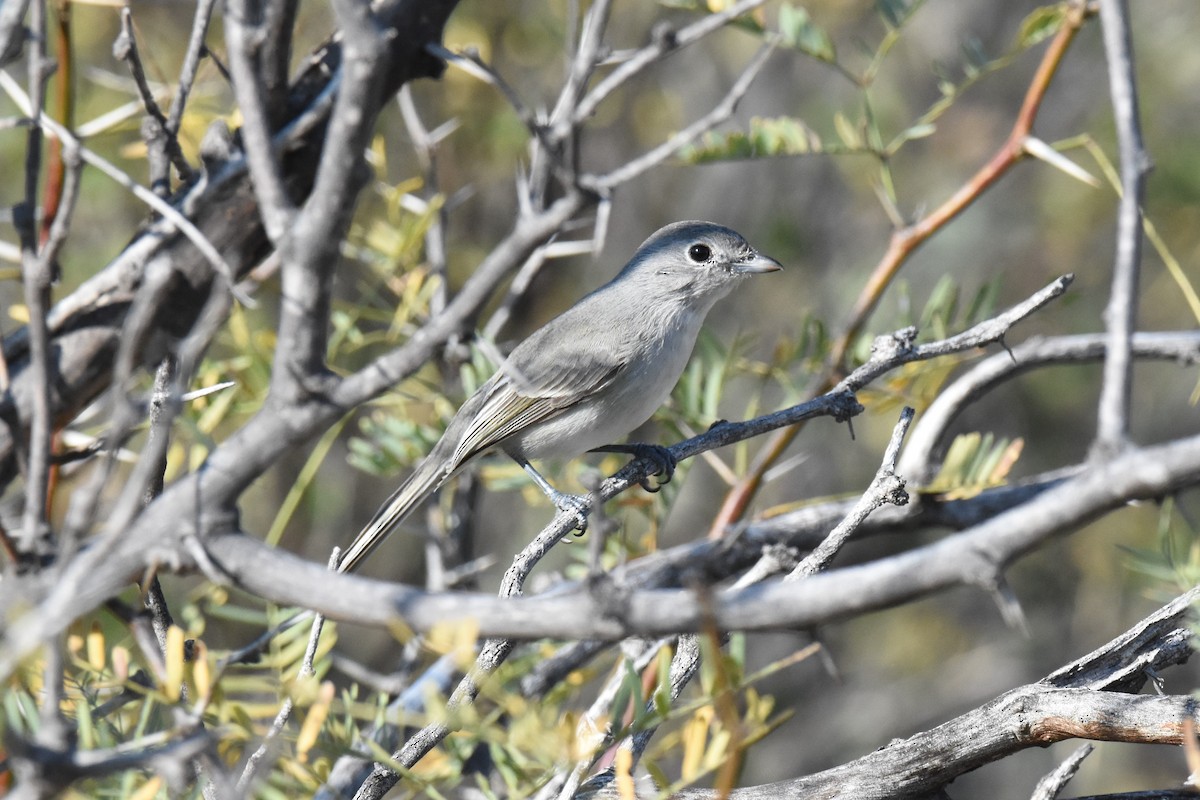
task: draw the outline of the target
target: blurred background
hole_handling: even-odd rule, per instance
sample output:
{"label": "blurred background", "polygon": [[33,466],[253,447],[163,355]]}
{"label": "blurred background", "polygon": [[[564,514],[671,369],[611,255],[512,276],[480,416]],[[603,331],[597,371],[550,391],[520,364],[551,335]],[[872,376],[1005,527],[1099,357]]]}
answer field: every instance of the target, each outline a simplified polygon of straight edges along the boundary
{"label": "blurred background", "polygon": [[[890,182],[896,209],[909,222],[943,203],[987,161],[1007,137],[1045,46],[1028,33],[1036,3],[939,0],[916,4],[817,1],[806,3],[808,46],[779,47],[720,135],[749,130],[754,119],[798,119],[824,152],[723,159],[721,137],[617,189],[602,253],[547,262],[495,340],[502,350],[614,275],[644,237],[674,219],[709,219],[732,227],[786,266],[784,272],[748,282],[714,310],[693,377],[644,437],[667,444],[718,418],[741,418],[792,403],[823,356],[820,333],[838,331],[895,227],[880,197]],[[1193,491],[1170,505],[1126,508],[1021,560],[1009,577],[1028,618],[1028,634],[1009,628],[983,592],[959,590],[819,631],[833,665],[813,658],[774,675],[758,687],[795,715],[750,752],[740,783],[760,783],[829,768],[948,719],[1093,650],[1194,581],[1194,535],[1200,500]],[[1064,272],[1077,275],[1068,295],[1020,325],[1011,339],[1101,330],[1113,257],[1115,194],[1103,174],[1116,153],[1100,26],[1094,19],[1077,36],[1047,93],[1033,130],[1044,141],[1072,143],[1066,155],[1102,182],[1096,189],[1036,159],[1020,164],[910,258],[866,325],[873,335],[932,317],[956,331],[981,293],[997,309],[1016,303]],[[404,197],[446,203],[449,283],[459,283],[513,224],[514,177],[528,162],[528,132],[496,89],[453,67],[442,79],[412,86],[412,101],[426,128],[458,124],[437,149],[434,188],[394,102],[384,112],[372,160],[377,179],[363,195],[339,276],[334,368],[351,371],[403,335],[434,291],[420,281],[425,220]],[[292,454],[245,497],[243,526],[322,563],[333,545],[348,543],[488,364],[475,353],[454,369],[429,369],[310,449]],[[1200,6],[1190,0],[1146,0],[1131,9],[1145,143],[1154,165],[1145,210],[1188,280],[1200,283],[1200,48]],[[704,114],[724,95],[763,40],[754,30],[728,28],[666,59],[601,105],[582,142],[584,168],[603,171],[622,165]],[[967,411],[955,428],[1025,441],[1013,479],[1083,460],[1094,435],[1099,366],[1046,368],[1005,385]],[[853,433],[824,419],[809,425],[792,446],[788,463],[755,500],[754,512],[862,491],[876,469],[901,400],[921,407],[937,390],[910,381],[874,387]],[[551,107],[562,82],[572,2],[463,0],[444,40],[449,49],[474,48],[534,108]],[[197,405],[172,452],[171,471],[185,471],[259,406],[266,385],[276,288],[268,279],[256,310],[238,310],[202,372],[201,386],[233,379],[237,386]],[[660,497],[631,491],[611,508],[631,555],[702,537],[728,487],[718,470],[699,459]],[[496,557],[476,585],[492,591],[511,557],[552,514],[508,463],[485,464],[473,514],[473,553]],[[147,212],[127,191],[89,170],[55,294],[60,298],[116,256]],[[74,122],[77,126],[135,100],[126,69],[109,52],[119,30],[117,7],[77,2],[70,5],[77,68]],[[1150,363],[1135,370],[1133,436],[1139,444],[1159,442],[1200,431],[1195,370]],[[1179,749],[1102,743],[1067,792],[1085,794],[1178,785],[1188,772]],[[167,85],[177,73],[194,7],[176,1],[131,4],[149,77]],[[959,780],[954,798],[1023,798],[1076,744],[1021,753]],[[1193,329],[1198,325],[1178,280],[1151,246],[1142,261],[1141,330]],[[207,60],[183,127],[185,151],[193,158],[206,126],[218,118],[238,122],[230,90]],[[607,40],[614,51],[639,46],[662,19],[678,26],[696,18],[698,10],[618,1]],[[421,585],[425,578],[419,518],[374,555],[367,572]],[[87,144],[142,180],[146,174],[136,103],[124,121],[97,131]],[[397,646],[385,633],[342,626],[338,649],[381,670],[390,670]],[[0,206],[9,207],[20,198],[24,131],[0,128]],[[889,142],[947,96],[953,101],[920,133],[882,161],[855,141],[875,129]],[[763,666],[807,644],[808,634],[747,636],[747,668]],[[854,543],[838,566],[903,550],[946,534],[931,531]],[[299,59],[333,26],[326,3],[302,2],[296,53]],[[537,570],[535,586],[578,571],[587,540],[558,548]],[[23,321],[15,265],[2,264],[6,333]],[[233,620],[208,623],[209,647],[240,645],[253,629]],[[758,21],[775,31],[797,8],[768,2]],[[175,580],[166,588],[180,606],[197,602],[201,584]],[[1168,692],[1188,692],[1197,684],[1194,669],[1166,674]],[[757,445],[717,453],[737,473]],[[724,371],[715,399],[696,395],[711,370]],[[887,39],[890,46],[868,86],[860,79]],[[573,464],[555,473],[571,489],[585,465]],[[10,99],[0,96],[0,119],[17,113]],[[0,238],[16,241],[10,218],[2,219]],[[218,18],[208,43],[224,52]],[[69,500],[69,482],[55,498],[59,514]],[[398,297],[417,310],[397,320]],[[607,473],[622,462],[591,460]],[[587,225],[562,237],[588,239]],[[410,427],[387,428],[398,415]]]}

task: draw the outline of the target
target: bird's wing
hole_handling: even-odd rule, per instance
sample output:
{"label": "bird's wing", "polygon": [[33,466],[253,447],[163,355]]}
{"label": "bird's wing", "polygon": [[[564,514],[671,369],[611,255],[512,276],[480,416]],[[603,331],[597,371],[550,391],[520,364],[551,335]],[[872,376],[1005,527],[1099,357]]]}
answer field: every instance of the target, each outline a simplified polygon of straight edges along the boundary
{"label": "bird's wing", "polygon": [[609,386],[627,365],[625,359],[610,350],[595,351],[594,344],[558,342],[553,349],[554,357],[546,357],[547,350],[536,346],[537,342],[527,340],[510,357],[492,379],[481,406],[474,413],[455,450],[453,461],[458,464],[531,425],[544,421]]}

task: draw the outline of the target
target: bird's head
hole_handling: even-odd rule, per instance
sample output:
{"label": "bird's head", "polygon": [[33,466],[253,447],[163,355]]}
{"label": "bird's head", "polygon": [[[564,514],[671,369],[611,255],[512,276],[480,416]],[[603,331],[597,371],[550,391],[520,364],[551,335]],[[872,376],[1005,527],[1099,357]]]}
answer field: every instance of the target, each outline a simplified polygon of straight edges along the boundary
{"label": "bird's head", "polygon": [[658,291],[703,302],[715,302],[747,276],[777,271],[783,268],[776,260],[758,253],[738,232],[712,222],[686,221],[671,224],[652,234],[638,249],[620,277],[627,277],[649,292]]}

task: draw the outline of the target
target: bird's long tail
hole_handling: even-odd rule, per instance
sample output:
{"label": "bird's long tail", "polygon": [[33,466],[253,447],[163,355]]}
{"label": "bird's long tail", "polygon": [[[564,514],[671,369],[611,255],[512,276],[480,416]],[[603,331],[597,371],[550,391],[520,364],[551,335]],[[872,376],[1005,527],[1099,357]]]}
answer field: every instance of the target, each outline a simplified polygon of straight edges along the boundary
{"label": "bird's long tail", "polygon": [[445,468],[445,461],[438,457],[436,450],[421,463],[413,474],[389,497],[342,555],[338,565],[338,572],[350,572],[379,545],[393,529],[450,477],[451,472]]}

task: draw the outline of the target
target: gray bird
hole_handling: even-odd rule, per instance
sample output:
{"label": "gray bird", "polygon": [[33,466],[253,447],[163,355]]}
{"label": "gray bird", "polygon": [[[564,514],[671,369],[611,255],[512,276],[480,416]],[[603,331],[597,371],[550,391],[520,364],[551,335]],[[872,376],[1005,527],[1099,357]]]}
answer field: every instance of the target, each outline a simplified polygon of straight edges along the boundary
{"label": "gray bird", "polygon": [[737,232],[711,222],[687,221],[670,224],[650,236],[613,280],[588,295],[519,344],[490,379],[463,403],[437,444],[404,484],[385,502],[340,559],[339,571],[351,571],[413,510],[473,458],[496,446],[520,464],[560,511],[575,515],[579,530],[586,528],[587,498],[558,492],[530,465],[530,459],[572,458],[588,451],[625,452],[653,460],[666,481],[675,467],[667,448],[641,444],[611,444],[648,420],[668,397],[687,364],[704,319],[714,304],[747,276],[781,270],[780,263],[755,251]]}

